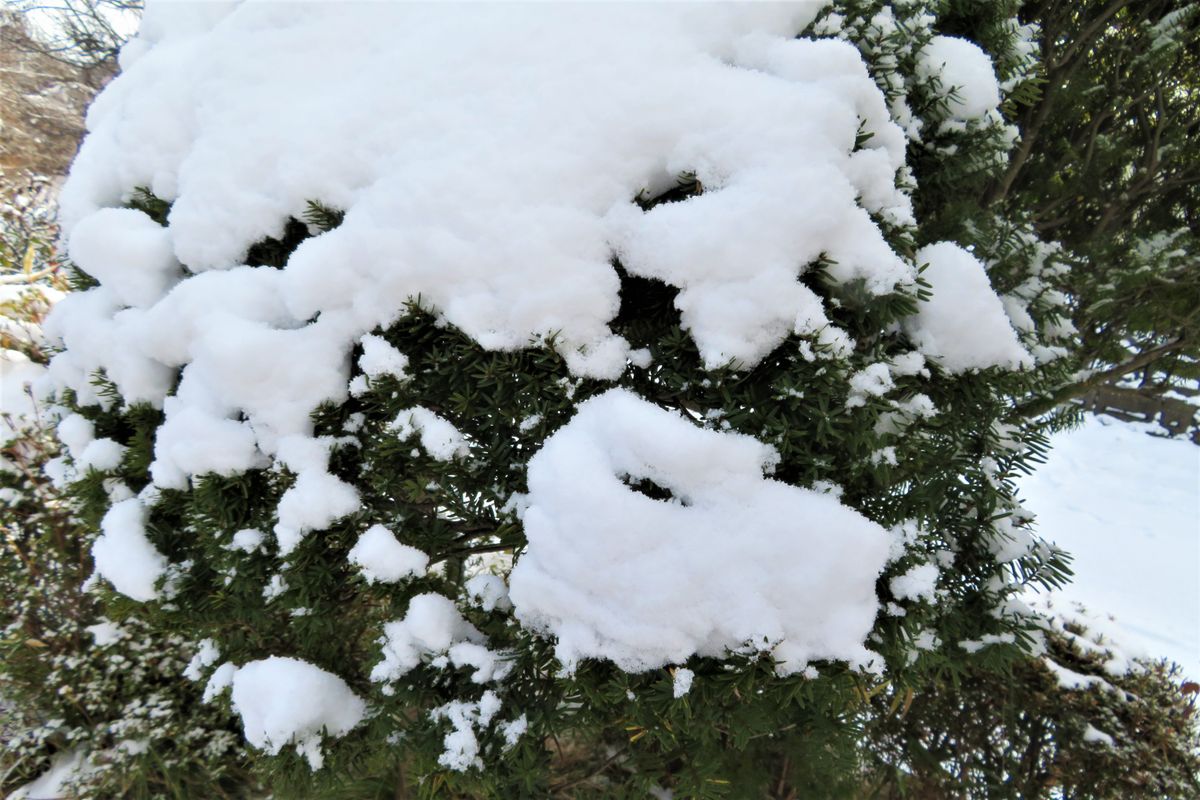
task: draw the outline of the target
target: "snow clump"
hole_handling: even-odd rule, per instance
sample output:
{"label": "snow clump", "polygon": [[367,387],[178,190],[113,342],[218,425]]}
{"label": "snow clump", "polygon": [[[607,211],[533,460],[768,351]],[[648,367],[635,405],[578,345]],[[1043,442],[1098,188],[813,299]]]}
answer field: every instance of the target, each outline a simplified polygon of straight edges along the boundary
{"label": "snow clump", "polygon": [[[865,668],[875,656],[862,645],[879,610],[874,585],[887,559],[890,537],[881,527],[829,496],[762,477],[779,457],[773,448],[745,435],[703,429],[624,390],[616,389],[582,403],[575,417],[548,439],[529,464],[529,506],[523,520],[529,544],[510,576],[510,598],[521,624],[557,636],[556,653],[569,670],[582,658],[607,658],[629,672],[681,663],[694,654],[724,658],[730,650],[771,650],[783,674],[792,674],[817,659],[843,660]],[[648,479],[674,494],[671,501],[651,499],[625,484]]]}
{"label": "snow clump", "polygon": [[464,619],[451,600],[439,594],[425,593],[411,599],[405,618],[384,625],[384,634],[380,641],[383,659],[372,669],[370,680],[387,685],[399,679],[424,661],[439,666],[471,667],[475,670],[471,677],[476,684],[502,679],[511,667],[484,645],[485,638],[481,632]]}
{"label": "snow clump", "polygon": [[932,298],[918,305],[918,312],[904,322],[906,332],[922,354],[952,374],[991,367],[1010,369],[1033,368],[1033,359],[1022,346],[1000,299],[992,289],[984,265],[968,251],[951,242],[939,242],[922,248],[916,254],[917,262],[929,264],[922,276],[931,284]]}
{"label": "snow clump", "polygon": [[92,553],[96,574],[110,582],[117,591],[135,600],[146,601],[157,598],[159,593],[154,584],[167,571],[168,561],[147,538],[145,527],[148,511],[136,497],[114,504],[101,521],[101,534],[92,544]]}
{"label": "snow clump", "polygon": [[232,675],[232,706],[242,719],[246,739],[254,746],[275,756],[286,745],[293,744],[314,771],[322,766],[324,758],[321,749],[322,734],[339,737],[353,729],[365,717],[366,705],[339,677],[303,660],[283,657],[270,657],[243,665]]}
{"label": "snow clump", "polygon": [[358,566],[365,579],[369,582],[395,583],[405,578],[423,574],[428,566],[428,556],[420,550],[399,542],[388,528],[378,524],[370,527],[362,534],[348,555],[350,562]]}
{"label": "snow clump", "polygon": [[934,37],[918,55],[917,76],[926,80],[936,78],[947,95],[947,101],[952,118],[964,122],[982,119],[995,111],[1000,103],[1000,89],[991,59],[977,44],[963,38],[939,35]]}

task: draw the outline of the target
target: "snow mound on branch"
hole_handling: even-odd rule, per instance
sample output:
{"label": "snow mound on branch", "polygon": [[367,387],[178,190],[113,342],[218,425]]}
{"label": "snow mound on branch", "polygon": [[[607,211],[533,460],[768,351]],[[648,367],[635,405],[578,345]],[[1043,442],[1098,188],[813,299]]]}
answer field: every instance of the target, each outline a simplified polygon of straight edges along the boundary
{"label": "snow mound on branch", "polygon": [[985,118],[1000,105],[1000,89],[991,58],[976,44],[963,38],[935,35],[918,56],[917,75],[923,79],[937,78],[948,97],[948,110],[953,118],[965,122]]}
{"label": "snow mound on branch", "polygon": [[478,684],[500,679],[507,674],[509,666],[499,660],[498,654],[486,648],[484,635],[464,618],[450,598],[434,593],[426,593],[412,597],[405,618],[385,624],[380,641],[383,659],[371,669],[371,680],[385,684],[385,694],[389,685],[425,661],[441,666],[469,667],[474,669],[472,680]]}
{"label": "snow mound on branch", "polygon": [[135,600],[146,601],[156,599],[159,594],[154,584],[166,572],[168,561],[147,538],[145,528],[147,510],[137,498],[131,498],[114,504],[103,518],[101,525],[102,533],[94,542],[91,549],[96,573],[110,582],[117,591]]}
{"label": "snow mound on branch", "polygon": [[919,304],[918,313],[906,320],[905,329],[910,339],[923,354],[949,372],[958,373],[991,367],[1010,369],[1024,369],[1033,367],[1033,359],[1021,345],[1002,302],[992,288],[983,264],[968,251],[951,242],[939,242],[920,249],[916,255],[917,262],[929,264],[922,276],[931,284],[932,298]]}
{"label": "snow mound on branch", "polygon": [[232,706],[242,719],[246,739],[254,746],[275,755],[286,745],[294,744],[298,752],[306,757],[312,769],[319,769],[323,765],[322,734],[339,737],[353,729],[365,717],[366,705],[339,677],[303,660],[275,656],[250,662],[237,669],[232,678]]}
{"label": "snow mound on branch", "polygon": [[359,568],[367,582],[395,583],[405,578],[423,574],[428,567],[428,555],[416,548],[400,543],[389,529],[382,525],[376,524],[367,529],[360,537],[348,554],[348,559]]}
{"label": "snow mound on branch", "polygon": [[[547,440],[529,464],[529,506],[523,518],[528,544],[510,575],[510,599],[522,624],[557,637],[557,654],[569,670],[580,658],[605,658],[632,672],[683,662],[693,654],[721,657],[735,650],[770,650],[788,675],[816,659],[835,659],[866,667],[874,656],[862,645],[879,610],[874,585],[887,559],[889,536],[881,527],[829,496],[762,477],[779,458],[773,448],[745,435],[703,429],[624,390],[613,390],[583,403],[575,417]],[[649,480],[672,493],[672,500],[653,499],[632,489],[624,481]]]}
{"label": "snow mound on branch", "polygon": [[[683,319],[707,364],[752,366],[794,331],[813,335],[828,323],[821,299],[796,280],[820,256],[834,280],[859,281],[877,295],[912,282],[912,268],[889,248],[873,217],[911,223],[911,202],[895,185],[906,143],[853,45],[793,39],[823,4],[663,4],[476,6],[400,4],[148,4],[140,34],[122,53],[123,72],[97,99],[88,116],[89,133],[62,194],[62,218],[74,251],[101,285],[64,301],[47,330],[64,349],[51,364],[51,379],[86,403],[106,403],[90,383],[101,368],[126,400],[165,408],[154,468],[156,484],[180,488],[191,475],[255,469],[288,436],[310,436],[316,406],[346,400],[355,343],[364,341],[364,371],[403,374],[403,355],[376,348],[366,336],[397,321],[413,297],[488,349],[520,349],[551,334],[575,374],[613,378],[627,367],[630,346],[608,328],[619,307],[619,280],[611,260],[619,254],[628,272],[676,285]],[[311,199],[346,212],[341,226],[304,241],[282,269],[243,265],[249,247],[303,213]],[[142,212],[117,210],[140,185],[173,204],[166,228],[157,232]],[[683,173],[695,174],[704,194],[644,211],[633,201],[669,190]],[[306,522],[283,527],[302,536]]]}

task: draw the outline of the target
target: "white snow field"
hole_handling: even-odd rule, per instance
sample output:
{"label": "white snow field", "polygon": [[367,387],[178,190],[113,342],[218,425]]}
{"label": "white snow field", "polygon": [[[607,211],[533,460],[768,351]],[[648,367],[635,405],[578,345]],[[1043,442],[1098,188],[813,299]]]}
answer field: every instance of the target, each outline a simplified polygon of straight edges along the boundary
{"label": "white snow field", "polygon": [[1074,581],[1049,599],[1060,608],[1072,602],[1084,604],[1092,614],[1113,616],[1109,632],[1128,655],[1172,659],[1181,665],[1189,679],[1200,679],[1200,448],[1188,441],[1148,435],[1145,425],[1124,423],[1108,417],[1088,417],[1081,428],[1055,435],[1047,463],[1020,484],[1024,506],[1038,514],[1038,532],[1074,555]]}

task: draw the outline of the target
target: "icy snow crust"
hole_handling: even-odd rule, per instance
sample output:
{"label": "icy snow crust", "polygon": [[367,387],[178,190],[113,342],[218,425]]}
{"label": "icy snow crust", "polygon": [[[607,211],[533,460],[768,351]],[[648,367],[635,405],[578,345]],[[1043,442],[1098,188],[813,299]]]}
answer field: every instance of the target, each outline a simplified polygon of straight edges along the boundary
{"label": "icy snow crust", "polygon": [[[528,544],[510,578],[510,599],[521,623],[557,636],[556,654],[569,669],[582,657],[609,658],[627,671],[641,671],[685,660],[695,654],[723,657],[730,651],[772,650],[784,674],[796,673],[812,660],[835,659],[866,667],[874,656],[862,645],[879,610],[874,585],[888,558],[889,536],[881,527],[827,495],[762,477],[779,458],[774,449],[742,434],[706,430],[617,388],[581,404],[575,418],[549,438],[529,466],[529,506],[523,518]],[[641,495],[624,483],[648,478],[674,495],[670,502]]]}
{"label": "icy snow crust", "polygon": [[[124,72],[96,101],[87,118],[90,132],[62,194],[62,214],[72,256],[102,284],[65,300],[48,327],[66,346],[50,368],[57,385],[76,389],[82,402],[101,402],[88,378],[102,367],[128,402],[145,401],[166,410],[156,449],[155,480],[168,487],[205,472],[231,474],[262,466],[284,436],[310,433],[313,408],[346,399],[352,348],[375,328],[395,322],[415,297],[489,349],[520,349],[551,333],[576,374],[612,378],[625,369],[630,348],[607,327],[620,304],[614,254],[630,272],[678,286],[683,320],[708,363],[753,365],[793,331],[812,332],[826,324],[822,302],[796,279],[820,255],[832,259],[835,280],[861,280],[876,294],[912,282],[912,269],[889,248],[868,211],[896,222],[911,221],[910,201],[894,186],[905,143],[853,45],[792,39],[822,4],[479,6],[247,4],[150,4],[138,37],[122,53]],[[302,243],[283,270],[241,264],[251,244],[273,234],[314,199],[347,212],[342,226]],[[706,194],[643,212],[633,198],[664,191],[684,172],[696,173]],[[167,228],[159,231],[142,212],[117,209],[138,185],[173,203]],[[401,372],[405,359],[367,338],[364,369]],[[863,149],[853,149],[860,124],[872,135]],[[290,532],[319,527],[294,519]]]}

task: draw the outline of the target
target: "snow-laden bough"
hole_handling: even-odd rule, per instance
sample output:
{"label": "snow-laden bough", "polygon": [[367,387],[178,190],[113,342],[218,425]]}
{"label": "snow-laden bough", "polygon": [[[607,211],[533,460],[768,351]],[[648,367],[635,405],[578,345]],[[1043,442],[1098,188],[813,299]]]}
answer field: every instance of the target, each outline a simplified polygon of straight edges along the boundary
{"label": "snow-laden bough", "polygon": [[[620,389],[582,403],[574,419],[549,438],[529,466],[529,504],[523,519],[529,544],[510,575],[510,598],[521,624],[555,635],[557,656],[570,668],[582,658],[605,658],[630,671],[644,671],[699,655],[723,657],[732,651],[771,651],[784,675],[799,671],[813,660],[843,660],[865,668],[877,657],[863,646],[879,609],[874,585],[888,558],[889,536],[881,527],[828,495],[765,478],[762,473],[779,459],[773,448],[745,435],[707,430]],[[669,500],[651,498],[628,485],[648,479],[673,495]]]}

